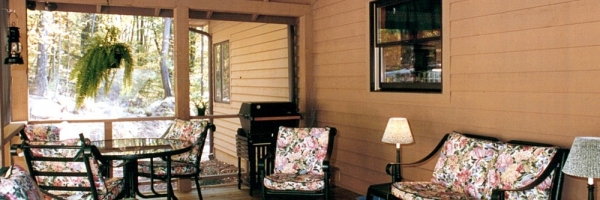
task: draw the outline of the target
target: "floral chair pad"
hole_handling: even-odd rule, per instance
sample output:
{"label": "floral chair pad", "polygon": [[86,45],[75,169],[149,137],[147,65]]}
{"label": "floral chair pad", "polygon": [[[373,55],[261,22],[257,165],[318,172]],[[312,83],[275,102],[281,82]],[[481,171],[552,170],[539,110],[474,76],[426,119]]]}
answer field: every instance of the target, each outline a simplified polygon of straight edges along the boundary
{"label": "floral chair pad", "polygon": [[60,140],[60,128],[54,125],[48,125],[36,124],[34,125],[26,125],[24,131],[28,139],[28,140],[35,141],[56,141]]}
{"label": "floral chair pad", "polygon": [[391,189],[392,194],[397,197],[404,200],[469,200],[473,198],[462,192],[453,191],[449,188],[443,185],[437,184],[430,182],[396,182],[392,184]]}
{"label": "floral chair pad", "polygon": [[489,167],[494,160],[499,151],[499,143],[480,139],[470,138],[458,133],[454,132],[450,136],[444,145],[442,149],[432,177],[431,182],[437,184],[447,187],[449,191],[461,193],[466,193],[473,197],[480,199],[485,197],[489,198],[492,192],[486,190],[486,177]]}
{"label": "floral chair pad", "polygon": [[[194,144],[206,126],[208,125],[206,120],[194,121],[183,120],[179,119],[175,119],[168,131],[162,138],[169,139],[174,139],[190,141]],[[197,157],[201,150],[199,146],[195,146],[191,152],[187,152],[173,156],[170,158],[174,161],[187,162],[193,163],[197,161]]]}
{"label": "floral chair pad", "polygon": [[300,128],[280,127],[278,135],[275,154],[274,173],[295,174],[293,173],[306,174],[323,174],[323,161],[327,154],[327,150],[329,139],[329,128]]}
{"label": "floral chair pad", "polygon": [[[527,185],[539,177],[552,159],[558,151],[557,147],[551,147],[533,146],[509,144],[504,144],[504,147],[490,171],[487,179],[490,188],[515,189]],[[539,199],[549,199],[553,174],[533,189],[524,191],[510,192],[506,193],[508,199],[519,199],[534,196]]]}
{"label": "floral chair pad", "polygon": [[[122,178],[111,178],[105,181],[106,186],[106,191],[102,190],[98,190],[98,200],[111,200],[115,199],[118,194],[122,191],[124,182]],[[55,191],[51,190],[47,192],[64,199],[71,200],[71,199],[76,200],[92,200],[94,199],[91,192],[71,191]],[[44,199],[47,200],[55,200],[51,197],[46,195]]]}
{"label": "floral chair pad", "polygon": [[23,167],[16,165],[14,165],[12,169],[12,173],[9,178],[0,177],[0,199],[13,200],[39,200],[40,198],[38,191],[39,190],[36,184],[31,177]]}
{"label": "floral chair pad", "polygon": [[274,190],[288,190],[311,191],[319,191],[324,189],[325,185],[324,179],[324,175],[320,174],[303,174],[305,175],[295,174],[279,173],[277,174],[273,174],[266,176],[263,183],[266,188]]}
{"label": "floral chair pad", "polygon": [[[122,191],[123,185],[122,178],[116,178],[104,179],[101,175],[99,162],[93,157],[89,157],[89,162],[95,186],[98,192],[98,199],[104,199],[109,200],[113,199]],[[87,172],[85,163],[81,162],[55,161],[32,161],[31,166],[35,171],[52,172]],[[41,186],[55,186],[78,187],[89,187],[91,184],[87,178],[82,176],[36,176],[37,184]],[[67,149],[35,148],[31,148],[32,157],[46,157],[63,158],[74,157],[81,149]],[[92,192],[72,191],[49,190],[44,192],[66,199],[93,199]],[[81,140],[77,138],[58,141],[29,141],[29,145],[50,145],[73,146],[82,146]],[[90,143],[89,139],[86,139],[86,144]],[[46,195],[45,199],[53,199]]]}

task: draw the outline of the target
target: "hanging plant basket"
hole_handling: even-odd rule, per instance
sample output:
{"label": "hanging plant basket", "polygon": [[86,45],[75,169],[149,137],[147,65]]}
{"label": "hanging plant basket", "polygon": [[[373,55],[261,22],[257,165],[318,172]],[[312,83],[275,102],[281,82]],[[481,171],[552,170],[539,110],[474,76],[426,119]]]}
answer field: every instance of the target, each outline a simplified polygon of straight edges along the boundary
{"label": "hanging plant basket", "polygon": [[79,59],[70,75],[70,79],[76,79],[76,107],[79,108],[87,97],[96,98],[100,86],[104,85],[104,93],[107,94],[111,86],[117,71],[122,66],[124,70],[123,81],[123,87],[126,91],[131,87],[133,67],[133,59],[129,45],[117,41],[118,30],[115,27],[107,28],[107,34],[103,37],[95,36],[89,46],[86,50],[84,55]]}

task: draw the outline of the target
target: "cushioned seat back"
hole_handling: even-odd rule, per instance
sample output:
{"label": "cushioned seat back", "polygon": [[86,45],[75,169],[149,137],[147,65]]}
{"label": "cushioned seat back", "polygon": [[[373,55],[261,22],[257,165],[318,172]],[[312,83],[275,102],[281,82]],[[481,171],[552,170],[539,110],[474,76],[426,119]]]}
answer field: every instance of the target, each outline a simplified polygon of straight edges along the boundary
{"label": "cushioned seat back", "polygon": [[172,160],[181,162],[194,163],[199,162],[200,157],[202,152],[209,127],[209,122],[205,120],[197,120],[189,121],[176,119],[173,124],[169,131],[165,136],[165,138],[172,139],[177,139],[186,140],[192,142],[194,146],[191,151],[176,155],[171,157]]}
{"label": "cushioned seat back", "polygon": [[488,140],[475,138],[471,138],[456,132],[452,132],[443,146],[437,164],[436,164],[431,182],[443,185],[452,191],[463,192],[474,198],[480,199],[484,196],[486,191],[485,187],[488,170],[498,154],[499,142],[492,142]]}
{"label": "cushioned seat back", "polygon": [[[538,178],[547,167],[558,151],[558,147],[550,146],[549,147],[511,144],[502,144],[500,154],[496,160],[493,168],[489,171],[488,180],[489,188],[515,189],[525,186]],[[546,179],[543,183],[530,190],[515,192],[507,192],[507,199],[528,199],[527,197],[535,196],[538,199],[549,199],[554,173]]]}
{"label": "cushioned seat back", "polygon": [[[92,188],[98,189],[102,193],[107,192],[104,183],[99,174],[99,166],[97,161],[91,156],[84,156],[81,150],[82,143],[80,139],[70,139],[62,141],[31,141],[26,143],[32,147],[24,149],[26,160],[28,164],[31,175],[35,178],[37,184],[45,193],[57,196],[65,197],[80,193],[86,196],[92,195]],[[90,165],[85,164],[86,159]],[[80,152],[81,157],[77,156]]]}
{"label": "cushioned seat back", "polygon": [[28,140],[33,141],[56,141],[60,140],[60,128],[54,125],[36,124],[29,124],[24,127],[24,132]]}
{"label": "cushioned seat back", "polygon": [[0,176],[0,185],[3,189],[0,189],[0,199],[7,200],[20,200],[24,199],[31,200],[39,200],[38,188],[36,187],[35,183],[31,177],[24,168],[18,165],[13,165],[11,173],[9,177]]}
{"label": "cushioned seat back", "polygon": [[280,127],[278,132],[275,152],[274,169],[274,173],[301,174],[323,174],[323,161],[327,155],[330,132],[330,127],[316,128],[296,128],[284,127]]}

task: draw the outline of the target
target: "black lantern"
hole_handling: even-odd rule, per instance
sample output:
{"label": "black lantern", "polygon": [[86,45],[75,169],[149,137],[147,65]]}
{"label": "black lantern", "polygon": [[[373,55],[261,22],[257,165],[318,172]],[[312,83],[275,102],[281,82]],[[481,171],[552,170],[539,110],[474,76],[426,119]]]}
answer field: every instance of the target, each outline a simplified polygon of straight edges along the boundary
{"label": "black lantern", "polygon": [[8,57],[5,59],[4,64],[24,64],[23,58],[21,56],[22,47],[20,42],[19,40],[20,36],[19,32],[19,28],[14,26],[14,23],[13,26],[9,27],[8,36],[8,42],[7,47]]}

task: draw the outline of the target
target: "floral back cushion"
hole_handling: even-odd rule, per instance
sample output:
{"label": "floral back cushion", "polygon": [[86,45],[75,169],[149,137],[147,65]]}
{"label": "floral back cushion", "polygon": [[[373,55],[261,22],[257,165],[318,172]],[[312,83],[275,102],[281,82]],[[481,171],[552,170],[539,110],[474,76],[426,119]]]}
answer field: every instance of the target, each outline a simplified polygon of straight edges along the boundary
{"label": "floral back cushion", "polygon": [[28,124],[30,125],[26,125],[24,131],[29,141],[56,141],[60,140],[60,128],[54,125],[32,124],[34,125]]}
{"label": "floral back cushion", "polygon": [[[35,171],[46,172],[87,172],[85,163],[81,162],[57,161],[33,161],[31,166]],[[64,176],[36,176],[36,180],[39,185],[50,186],[56,186],[87,187],[91,184],[86,177]],[[68,149],[54,148],[56,149],[46,148],[42,149],[38,148],[32,148],[31,151],[33,157],[44,157],[67,158],[73,157],[81,150],[77,149]],[[102,179],[101,180],[99,165],[98,161],[92,157],[89,158],[90,165],[96,187],[104,192],[106,188]],[[47,142],[37,141],[28,142],[32,145],[52,145],[75,146],[81,146],[81,139],[72,139],[60,141],[49,141]],[[90,141],[86,141],[87,144]]]}
{"label": "floral back cushion", "polygon": [[163,137],[163,138],[168,139],[177,139],[182,140],[195,141],[195,139],[192,132],[193,130],[193,125],[194,125],[192,121],[179,119],[175,119],[173,123],[167,132]]}
{"label": "floral back cushion", "polygon": [[[204,142],[206,138],[206,135],[204,135],[204,138],[199,138],[205,130],[206,131],[208,125],[208,121],[204,120],[196,120],[192,121],[189,121],[182,123],[186,125],[179,125],[185,129],[180,134],[180,139],[190,141],[194,146],[191,151],[176,155],[171,157],[172,160],[181,162],[194,163],[198,160],[201,155],[202,149],[204,146]],[[191,131],[189,134],[187,131],[189,126]],[[178,132],[177,130],[173,132]],[[172,138],[175,139],[177,138]]]}
{"label": "floral back cushion", "polygon": [[485,192],[485,185],[490,164],[495,161],[495,157],[498,153],[498,143],[486,140],[467,137],[457,132],[452,132],[441,150],[440,156],[434,170],[433,176],[431,182],[447,187],[450,191],[463,192],[474,198],[481,199]]}
{"label": "floral back cushion", "polygon": [[330,128],[326,127],[322,128],[297,128],[283,127],[282,125],[279,129],[276,146],[274,166],[274,173],[303,174],[324,174],[322,167],[323,165],[323,161],[327,154],[327,150],[330,134]]}
{"label": "floral back cushion", "polygon": [[[522,145],[509,144],[502,144],[505,146],[498,157],[488,176],[489,188],[513,189],[525,186],[538,178],[558,151],[558,147],[549,147]],[[549,198],[553,174],[547,178],[540,184],[533,189],[525,191],[513,192],[507,192],[508,199],[526,199],[531,196],[540,197],[536,199],[547,199]]]}
{"label": "floral back cushion", "polygon": [[12,172],[9,178],[0,177],[0,199],[13,200],[20,200],[24,199],[31,200],[39,200],[40,198],[36,184],[31,177],[24,168],[18,165],[13,165]]}

